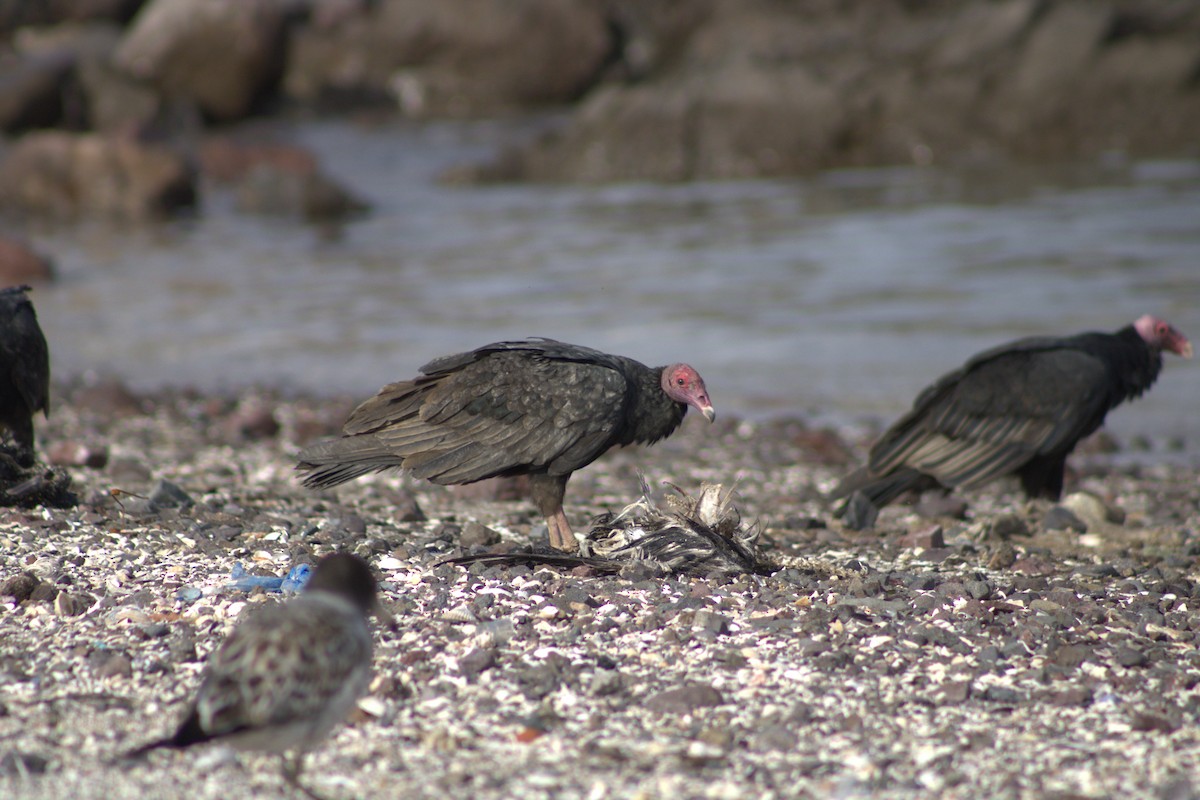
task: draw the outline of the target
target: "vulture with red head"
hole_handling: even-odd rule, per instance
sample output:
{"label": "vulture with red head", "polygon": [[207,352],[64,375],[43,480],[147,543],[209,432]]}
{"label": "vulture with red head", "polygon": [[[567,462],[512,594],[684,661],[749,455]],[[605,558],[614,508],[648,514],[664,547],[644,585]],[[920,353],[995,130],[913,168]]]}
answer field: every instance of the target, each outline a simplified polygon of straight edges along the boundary
{"label": "vulture with red head", "polygon": [[978,354],[960,368],[941,377],[918,395],[911,410],[892,425],[872,447],[867,464],[844,478],[831,494],[832,499],[848,498],[837,512],[853,528],[871,527],[878,510],[907,491],[941,487],[977,487],[1004,475],[1017,474],[1028,497],[1057,500],[1062,492],[1065,460],[1080,440],[1098,429],[1111,409],[1148,391],[1161,370],[1163,350],[1191,358],[1193,345],[1178,331],[1163,321],[1147,314],[1113,333],[1089,332],[1067,337],[1034,337],[1018,340]]}
{"label": "vulture with red head", "polygon": [[397,467],[441,485],[465,484],[497,476],[529,475],[532,498],[546,519],[551,546],[573,552],[578,546],[562,507],[569,476],[613,447],[657,441],[675,432],[691,405],[711,422],[716,415],[702,378],[693,367],[681,363],[652,368],[628,358],[545,338],[492,343],[469,352],[438,358],[420,368],[421,376],[388,385],[352,412],[340,438],[314,445],[301,452],[297,469],[307,472],[304,485],[316,488],[334,486],[371,472]]}

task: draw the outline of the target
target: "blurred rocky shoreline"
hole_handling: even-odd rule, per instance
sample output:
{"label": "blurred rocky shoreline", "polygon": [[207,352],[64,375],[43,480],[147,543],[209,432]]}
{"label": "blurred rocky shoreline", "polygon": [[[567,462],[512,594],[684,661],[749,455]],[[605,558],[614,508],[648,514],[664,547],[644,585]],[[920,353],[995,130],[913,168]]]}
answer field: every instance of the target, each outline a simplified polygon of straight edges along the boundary
{"label": "blurred rocky shoreline", "polygon": [[464,164],[447,174],[447,180],[612,181],[775,177],[846,166],[968,163],[979,160],[1194,156],[1200,117],[1200,8],[1181,0],[882,0],[780,2],[733,0],[438,0],[8,0],[0,4],[0,130],[7,138],[0,166],[0,210],[10,216],[141,220],[195,210],[208,181],[233,186],[247,211],[323,219],[361,212],[366,204],[300,148],[255,133],[231,135],[231,125],[299,114],[397,115],[417,119],[475,118],[563,109],[563,124],[482,164]]}
{"label": "blurred rocky shoreline", "polygon": [[1027,503],[1005,482],[968,495],[888,507],[874,532],[849,532],[833,520],[823,494],[862,455],[865,441],[800,419],[688,421],[677,435],[651,448],[613,451],[573,477],[568,514],[579,523],[638,499],[639,474],[664,495],[666,481],[694,494],[706,481],[732,487],[740,514],[761,526],[761,554],[776,567],[769,575],[663,577],[634,568],[615,576],[523,566],[436,566],[449,556],[522,547],[546,534],[518,482],[493,482],[451,489],[384,475],[318,494],[299,487],[292,465],[299,446],[334,432],[353,402],[246,391],[235,399],[177,390],[141,394],[114,382],[79,382],[57,388],[53,415],[38,430],[43,454],[72,478],[77,507],[0,508],[0,791],[7,797],[287,797],[272,759],[220,751],[163,755],[140,767],[112,759],[169,728],[193,690],[205,656],[246,608],[273,596],[228,587],[238,569],[276,577],[335,548],[359,552],[384,580],[383,600],[400,621],[396,631],[377,630],[376,677],[350,724],[311,758],[312,785],[332,796],[595,798],[614,797],[1190,797],[1200,786],[1197,530],[1200,507],[1197,470],[1149,463],[1113,465],[1120,446],[1092,439],[1075,455],[1064,504]]}

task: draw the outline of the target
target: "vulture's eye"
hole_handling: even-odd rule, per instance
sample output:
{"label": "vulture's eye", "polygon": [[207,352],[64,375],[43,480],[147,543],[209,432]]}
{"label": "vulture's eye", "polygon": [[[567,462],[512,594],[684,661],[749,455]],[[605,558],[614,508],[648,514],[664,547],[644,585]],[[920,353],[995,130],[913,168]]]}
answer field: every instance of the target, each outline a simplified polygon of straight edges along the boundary
{"label": "vulture's eye", "polygon": [[685,378],[680,377],[676,379],[677,385],[682,386],[686,384]]}

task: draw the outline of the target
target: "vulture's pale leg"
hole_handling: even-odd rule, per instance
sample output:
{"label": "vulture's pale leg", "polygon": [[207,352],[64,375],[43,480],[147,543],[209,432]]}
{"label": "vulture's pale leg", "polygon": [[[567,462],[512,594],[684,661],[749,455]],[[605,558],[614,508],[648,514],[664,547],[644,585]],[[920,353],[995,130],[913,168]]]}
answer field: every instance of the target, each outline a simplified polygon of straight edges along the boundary
{"label": "vulture's pale leg", "polygon": [[562,476],[534,475],[530,478],[531,496],[546,520],[550,543],[553,548],[569,552],[577,552],[578,546],[564,511],[562,504],[569,475]]}
{"label": "vulture's pale leg", "polygon": [[546,518],[551,546],[556,549],[574,553],[578,550],[578,544],[564,512],[561,508],[554,514]]}

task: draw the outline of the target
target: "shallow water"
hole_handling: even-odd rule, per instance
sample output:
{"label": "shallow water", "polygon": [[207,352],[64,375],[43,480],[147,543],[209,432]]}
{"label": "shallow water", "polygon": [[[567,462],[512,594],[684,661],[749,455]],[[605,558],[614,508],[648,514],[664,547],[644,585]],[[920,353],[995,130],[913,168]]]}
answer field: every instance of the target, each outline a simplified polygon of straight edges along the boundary
{"label": "shallow water", "polygon": [[[528,122],[361,126],[341,122],[300,125],[292,133],[319,153],[328,171],[374,203],[374,213],[331,236],[294,222],[238,215],[228,197],[216,191],[198,219],[161,227],[124,229],[98,224],[26,233],[58,262],[61,280],[34,295],[59,376],[91,369],[124,377],[140,387],[177,383],[224,391],[255,383],[365,397],[387,381],[409,376],[429,358],[504,338],[541,334],[619,352],[652,364],[688,360],[704,374],[718,411],[756,417],[798,412],[836,423],[896,416],[927,383],[977,351],[1017,336],[1116,328],[1145,312],[1157,313],[1200,340],[1200,162],[1113,163],[1106,166],[975,170],[899,169],[834,172],[803,180],[594,187],[469,187],[440,185],[435,179],[446,167],[483,158],[500,144],[528,134]],[[1121,439],[1146,434],[1160,447],[1180,438],[1190,460],[1200,457],[1200,364],[1172,358],[1149,397],[1111,414],[1108,428]]]}

